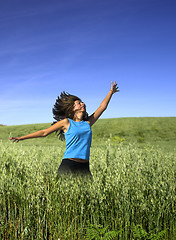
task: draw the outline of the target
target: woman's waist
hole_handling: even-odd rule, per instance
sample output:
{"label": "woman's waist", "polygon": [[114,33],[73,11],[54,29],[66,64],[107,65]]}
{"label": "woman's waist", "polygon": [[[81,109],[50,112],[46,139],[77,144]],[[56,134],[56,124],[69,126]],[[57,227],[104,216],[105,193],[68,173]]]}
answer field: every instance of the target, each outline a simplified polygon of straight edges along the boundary
{"label": "woman's waist", "polygon": [[88,160],[77,158],[67,158],[63,160],[69,160],[82,163],[86,163],[90,161]]}

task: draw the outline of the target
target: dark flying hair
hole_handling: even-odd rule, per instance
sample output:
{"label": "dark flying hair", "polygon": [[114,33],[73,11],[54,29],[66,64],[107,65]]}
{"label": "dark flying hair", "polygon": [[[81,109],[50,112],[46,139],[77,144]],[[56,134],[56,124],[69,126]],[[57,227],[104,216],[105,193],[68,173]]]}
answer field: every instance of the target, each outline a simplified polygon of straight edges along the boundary
{"label": "dark flying hair", "polygon": [[[57,97],[56,101],[52,110],[53,114],[53,118],[57,121],[54,121],[52,125],[56,123],[56,122],[61,120],[65,118],[68,118],[73,119],[74,115],[74,111],[73,110],[74,106],[74,102],[77,100],[81,101],[81,99],[76,96],[70,94],[64,91],[62,92],[61,92],[60,96]],[[65,138],[65,137],[62,130],[61,129],[58,135],[61,140],[64,140]],[[83,117],[84,122],[85,121],[89,118],[88,117],[87,111],[86,113]],[[56,132],[58,132],[57,130]]]}

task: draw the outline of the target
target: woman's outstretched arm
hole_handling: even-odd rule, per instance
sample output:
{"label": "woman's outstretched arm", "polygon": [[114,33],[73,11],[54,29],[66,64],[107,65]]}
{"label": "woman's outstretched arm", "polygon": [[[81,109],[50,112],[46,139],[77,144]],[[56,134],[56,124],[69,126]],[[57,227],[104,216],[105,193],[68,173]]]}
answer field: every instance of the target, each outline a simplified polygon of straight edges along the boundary
{"label": "woman's outstretched arm", "polygon": [[100,105],[98,109],[89,117],[88,121],[90,124],[91,127],[98,119],[101,115],[106,109],[110,101],[113,94],[117,92],[119,92],[118,87],[115,81],[114,84],[112,81],[111,83],[111,88],[107,95]]}
{"label": "woman's outstretched arm", "polygon": [[50,127],[46,129],[40,130],[36,132],[20,137],[13,137],[9,138],[9,140],[13,140],[13,142],[17,142],[28,139],[35,138],[44,137],[58,130],[63,130],[63,131],[68,128],[69,121],[68,119],[64,119],[60,121],[59,121]]}

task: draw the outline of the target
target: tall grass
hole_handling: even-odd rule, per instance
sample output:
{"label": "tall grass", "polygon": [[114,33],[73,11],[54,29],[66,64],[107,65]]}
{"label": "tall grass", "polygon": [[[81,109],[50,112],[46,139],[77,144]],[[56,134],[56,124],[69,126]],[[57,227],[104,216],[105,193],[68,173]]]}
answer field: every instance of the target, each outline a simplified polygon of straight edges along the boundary
{"label": "tall grass", "polygon": [[174,152],[165,154],[161,151],[146,145],[143,149],[140,149],[133,144],[123,145],[119,143],[115,145],[109,140],[103,145],[92,147],[91,151],[90,166],[93,176],[93,180],[86,178],[72,176],[68,176],[56,178],[57,170],[62,158],[64,149],[54,146],[25,146],[21,144],[6,143],[0,144],[0,239],[59,239],[63,240],[72,239],[86,239],[87,230],[90,223],[95,226],[108,227],[109,231],[119,231],[118,239],[135,239],[135,235],[133,231],[134,226],[140,225],[147,233],[158,233],[164,230],[166,233],[165,239],[176,239],[176,156]]}

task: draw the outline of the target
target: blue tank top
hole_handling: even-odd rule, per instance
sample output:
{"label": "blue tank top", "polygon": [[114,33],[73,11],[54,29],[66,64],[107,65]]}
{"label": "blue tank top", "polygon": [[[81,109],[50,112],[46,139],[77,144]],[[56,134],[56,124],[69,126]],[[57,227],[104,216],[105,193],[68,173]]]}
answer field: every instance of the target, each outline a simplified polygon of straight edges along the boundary
{"label": "blue tank top", "polygon": [[66,148],[63,159],[70,158],[77,158],[82,159],[89,160],[91,143],[92,137],[92,133],[91,128],[88,122],[84,121],[76,122],[71,119],[69,119],[69,122],[70,124],[66,133],[64,133],[66,142]]}

